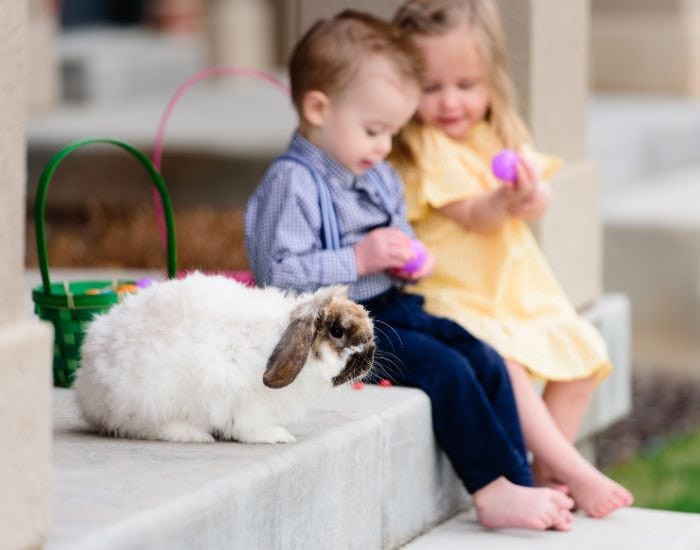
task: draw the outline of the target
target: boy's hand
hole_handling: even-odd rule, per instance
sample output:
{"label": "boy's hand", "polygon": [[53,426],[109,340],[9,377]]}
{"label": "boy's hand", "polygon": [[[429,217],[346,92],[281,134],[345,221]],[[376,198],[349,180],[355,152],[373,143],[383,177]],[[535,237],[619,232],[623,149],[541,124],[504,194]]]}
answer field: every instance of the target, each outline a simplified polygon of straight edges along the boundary
{"label": "boy's hand", "polygon": [[362,276],[393,269],[398,270],[406,264],[414,255],[410,237],[401,230],[391,227],[374,229],[361,241],[354,246],[356,261],[357,276]]}
{"label": "boy's hand", "polygon": [[389,270],[391,274],[407,281],[417,281],[426,277],[432,272],[436,263],[434,255],[427,249],[425,259],[421,265],[421,267],[410,273],[404,271],[400,269],[395,269]]}

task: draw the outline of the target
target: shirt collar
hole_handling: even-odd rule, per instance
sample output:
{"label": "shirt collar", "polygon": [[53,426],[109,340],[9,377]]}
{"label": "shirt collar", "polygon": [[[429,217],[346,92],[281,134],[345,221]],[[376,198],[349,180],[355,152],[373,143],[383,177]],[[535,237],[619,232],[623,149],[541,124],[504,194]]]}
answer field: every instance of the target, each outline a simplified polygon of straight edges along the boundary
{"label": "shirt collar", "polygon": [[289,146],[289,150],[303,156],[325,178],[333,178],[346,186],[352,186],[357,178],[355,174],[306,138],[297,130],[294,133]]}

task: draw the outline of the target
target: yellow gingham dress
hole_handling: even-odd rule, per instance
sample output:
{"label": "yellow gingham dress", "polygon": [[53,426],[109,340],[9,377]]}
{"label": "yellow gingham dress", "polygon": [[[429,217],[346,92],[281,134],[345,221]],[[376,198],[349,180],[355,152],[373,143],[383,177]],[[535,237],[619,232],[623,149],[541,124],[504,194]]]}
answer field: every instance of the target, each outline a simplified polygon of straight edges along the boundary
{"label": "yellow gingham dress", "polygon": [[[487,233],[467,231],[461,225],[439,213],[436,209],[503,185],[491,174],[491,158],[502,148],[496,135],[485,122],[475,126],[465,140],[456,141],[438,130],[414,124],[406,129],[407,142],[418,165],[394,164],[405,181],[408,216],[418,236],[436,257],[436,268],[430,276],[409,289],[425,296],[427,310],[433,314],[451,318],[491,345],[503,356],[524,365],[534,377],[545,380],[564,381],[594,376],[600,380],[610,372],[611,366],[603,339],[591,324],[579,317],[556,280],[526,222],[518,218],[510,218],[500,229]],[[560,166],[562,161],[523,149],[540,164],[544,177],[549,178]]]}

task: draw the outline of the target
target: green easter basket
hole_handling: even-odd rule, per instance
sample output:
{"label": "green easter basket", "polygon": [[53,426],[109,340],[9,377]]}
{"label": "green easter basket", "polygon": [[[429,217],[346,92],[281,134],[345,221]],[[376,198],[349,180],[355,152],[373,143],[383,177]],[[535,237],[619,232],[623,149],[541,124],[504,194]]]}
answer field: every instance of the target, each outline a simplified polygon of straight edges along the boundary
{"label": "green easter basket", "polygon": [[161,198],[165,217],[167,244],[167,271],[169,278],[175,278],[177,270],[176,244],[172,205],[164,180],[146,155],[132,145],[113,139],[98,138],[76,141],[66,146],[50,159],[43,171],[38,185],[34,209],[36,237],[38,260],[43,283],[33,289],[32,296],[35,306],[35,312],[41,319],[52,322],[55,329],[53,368],[54,386],[70,387],[79,368],[80,348],[87,323],[97,314],[105,312],[122,298],[123,293],[117,290],[125,285],[133,285],[134,281],[65,281],[52,284],[49,275],[46,241],[45,218],[46,195],[50,181],[58,166],[70,153],[83,146],[93,144],[108,144],[117,146],[129,153],[138,160],[148,173]]}

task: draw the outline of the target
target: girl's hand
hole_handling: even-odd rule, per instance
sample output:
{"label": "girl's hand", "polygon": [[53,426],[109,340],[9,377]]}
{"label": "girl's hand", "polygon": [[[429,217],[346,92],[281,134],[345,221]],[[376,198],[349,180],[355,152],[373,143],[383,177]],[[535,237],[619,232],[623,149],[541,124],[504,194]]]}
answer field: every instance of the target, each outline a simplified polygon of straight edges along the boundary
{"label": "girl's hand", "polygon": [[539,184],[540,176],[538,165],[527,157],[520,155],[516,169],[517,173],[517,179],[513,184],[506,187],[505,198],[507,211],[510,216],[525,217],[529,219],[543,213],[544,209],[548,206],[549,202],[543,203],[543,201],[549,197],[541,193]]}
{"label": "girl's hand", "polygon": [[428,250],[426,250],[426,255],[421,267],[414,271],[409,273],[400,269],[393,269],[389,270],[389,273],[397,277],[407,281],[417,281],[426,277],[433,271],[436,261],[434,255]]}
{"label": "girl's hand", "polygon": [[527,200],[534,190],[536,183],[539,179],[539,171],[533,162],[521,155],[518,158],[516,169],[517,178],[514,182],[506,184],[506,195],[509,202],[509,206],[513,206],[521,203]]}
{"label": "girl's hand", "polygon": [[391,227],[374,229],[361,241],[354,245],[356,260],[356,266],[358,277],[393,269],[399,270],[413,257],[414,253],[411,243],[411,238],[401,230]]}
{"label": "girl's hand", "polygon": [[538,219],[546,212],[551,202],[551,191],[547,182],[541,181],[536,184],[535,189],[528,200],[516,207],[510,210],[510,214],[529,221]]}

